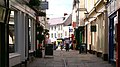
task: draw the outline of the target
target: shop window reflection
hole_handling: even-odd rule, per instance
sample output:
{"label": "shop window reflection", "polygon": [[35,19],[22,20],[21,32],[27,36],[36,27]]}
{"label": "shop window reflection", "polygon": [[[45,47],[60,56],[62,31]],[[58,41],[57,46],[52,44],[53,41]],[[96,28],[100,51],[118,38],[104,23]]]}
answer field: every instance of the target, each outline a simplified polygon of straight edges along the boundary
{"label": "shop window reflection", "polygon": [[14,27],[15,29],[14,24],[14,11],[11,11],[9,24],[9,53],[14,53],[15,51],[15,35],[14,34],[15,32]]}

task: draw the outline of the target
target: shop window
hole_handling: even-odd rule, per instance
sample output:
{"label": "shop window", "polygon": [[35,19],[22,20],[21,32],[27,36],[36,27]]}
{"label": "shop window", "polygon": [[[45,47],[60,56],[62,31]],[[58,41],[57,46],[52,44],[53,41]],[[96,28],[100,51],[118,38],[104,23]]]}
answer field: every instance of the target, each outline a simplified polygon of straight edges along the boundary
{"label": "shop window", "polygon": [[15,33],[14,20],[14,11],[11,11],[9,24],[9,53],[14,53],[15,51]]}
{"label": "shop window", "polygon": [[114,42],[113,40],[114,44],[114,58],[116,61],[116,53],[117,55],[116,49],[117,51],[116,47],[117,41],[116,42],[117,35],[117,31],[116,33],[117,27],[116,25],[118,24],[117,19],[118,21],[117,17],[118,16],[114,17],[114,28],[113,32],[114,38],[113,37]]}
{"label": "shop window", "polygon": [[29,50],[31,50],[31,19],[29,19]]}

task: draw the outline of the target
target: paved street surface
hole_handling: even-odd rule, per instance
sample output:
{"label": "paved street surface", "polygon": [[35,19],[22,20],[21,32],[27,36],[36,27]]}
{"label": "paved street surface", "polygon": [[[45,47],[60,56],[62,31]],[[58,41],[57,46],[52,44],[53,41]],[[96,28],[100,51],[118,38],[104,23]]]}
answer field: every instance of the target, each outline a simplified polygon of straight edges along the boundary
{"label": "paved street surface", "polygon": [[106,61],[104,61],[100,58],[96,57],[95,55],[89,54],[79,54],[79,52],[74,50],[69,50],[71,51],[67,52],[64,50],[63,51],[59,50],[55,50],[54,52],[54,56],[53,57],[49,56],[51,57],[48,56],[44,58],[37,58],[27,66],[30,67],[114,67]]}

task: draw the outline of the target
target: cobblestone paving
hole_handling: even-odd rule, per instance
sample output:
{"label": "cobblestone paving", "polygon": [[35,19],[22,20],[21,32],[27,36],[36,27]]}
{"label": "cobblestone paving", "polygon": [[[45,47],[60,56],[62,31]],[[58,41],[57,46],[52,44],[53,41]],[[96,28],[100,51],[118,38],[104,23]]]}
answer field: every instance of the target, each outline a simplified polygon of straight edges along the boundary
{"label": "cobblestone paving", "polygon": [[49,57],[41,58],[37,58],[27,66],[30,67],[114,67],[106,61],[103,61],[101,58],[97,57],[94,55],[87,53],[89,54],[79,54],[79,52],[74,50],[70,50],[69,52],[64,51],[66,50],[60,51],[61,50],[56,50],[55,52],[54,50],[54,55],[51,57],[47,56]]}

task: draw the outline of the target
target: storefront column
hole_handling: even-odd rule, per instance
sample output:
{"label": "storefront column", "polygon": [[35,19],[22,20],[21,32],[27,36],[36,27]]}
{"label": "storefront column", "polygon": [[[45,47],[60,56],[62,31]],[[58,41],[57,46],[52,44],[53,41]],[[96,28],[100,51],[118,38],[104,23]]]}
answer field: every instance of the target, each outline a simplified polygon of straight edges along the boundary
{"label": "storefront column", "polygon": [[24,62],[25,60],[25,35],[24,32],[25,34],[24,29],[25,27],[24,22],[24,18],[23,20],[24,16],[22,13],[23,12],[18,11],[17,13],[15,10],[15,35],[16,37],[15,42],[16,46],[15,44],[16,50],[16,52],[20,54],[21,54],[21,61]]}
{"label": "storefront column", "polygon": [[109,27],[108,24],[107,11],[106,9],[104,12],[104,42],[103,55],[103,60],[107,61],[108,59],[108,39],[109,41],[108,37],[108,33],[109,35],[108,31]]}

